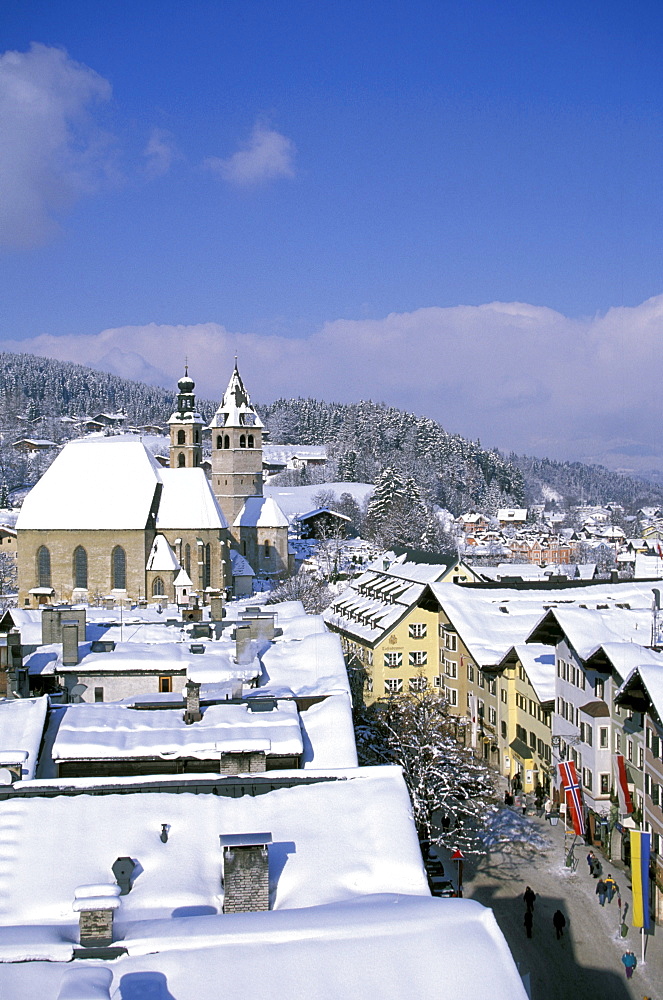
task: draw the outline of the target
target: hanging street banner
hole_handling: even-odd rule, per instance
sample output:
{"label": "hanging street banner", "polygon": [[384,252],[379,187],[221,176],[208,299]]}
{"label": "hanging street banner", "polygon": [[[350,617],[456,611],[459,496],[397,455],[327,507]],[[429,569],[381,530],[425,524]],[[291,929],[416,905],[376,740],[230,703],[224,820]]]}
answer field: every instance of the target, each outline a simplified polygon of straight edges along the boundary
{"label": "hanging street banner", "polygon": [[624,756],[621,754],[614,754],[615,772],[615,785],[619,803],[619,809],[621,815],[634,813],[634,808],[633,803],[629,789]]}
{"label": "hanging street banner", "polygon": [[650,926],[649,881],[650,846],[650,834],[642,831],[630,830],[630,837],[632,890],[632,926],[648,930]]}
{"label": "hanging street banner", "polygon": [[579,836],[584,836],[585,830],[580,784],[573,761],[565,761],[558,764],[561,781],[565,791],[567,804],[571,814],[574,832]]}

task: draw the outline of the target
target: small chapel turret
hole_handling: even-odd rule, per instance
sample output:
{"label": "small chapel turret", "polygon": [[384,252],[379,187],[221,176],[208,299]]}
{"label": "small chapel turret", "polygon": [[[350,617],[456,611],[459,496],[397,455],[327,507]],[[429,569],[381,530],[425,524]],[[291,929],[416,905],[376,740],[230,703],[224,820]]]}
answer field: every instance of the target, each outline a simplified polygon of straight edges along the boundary
{"label": "small chapel turret", "polygon": [[188,366],[185,364],[185,373],[178,383],[178,392],[176,409],[169,419],[170,437],[170,459],[169,464],[171,468],[185,468],[200,467],[202,459],[202,434],[204,423],[201,415],[196,411],[194,390],[195,384],[188,374]]}
{"label": "small chapel turret", "polygon": [[262,444],[263,424],[251,403],[236,364],[222,401],[209,426],[212,433],[212,489],[228,522],[231,527],[243,509],[248,498],[263,495]]}

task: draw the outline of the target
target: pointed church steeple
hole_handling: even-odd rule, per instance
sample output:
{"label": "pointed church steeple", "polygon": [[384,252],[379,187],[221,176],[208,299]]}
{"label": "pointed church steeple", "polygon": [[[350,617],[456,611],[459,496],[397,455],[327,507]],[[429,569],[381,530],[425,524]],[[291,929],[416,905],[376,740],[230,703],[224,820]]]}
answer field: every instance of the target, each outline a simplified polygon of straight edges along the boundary
{"label": "pointed church steeple", "polygon": [[214,494],[230,525],[232,525],[249,496],[262,496],[262,440],[263,424],[251,402],[239,372],[235,358],[235,366],[222,400],[209,426],[212,432],[212,486]]}
{"label": "pointed church steeple", "polygon": [[168,422],[170,430],[170,468],[183,468],[200,467],[202,459],[202,434],[204,423],[201,415],[196,412],[194,389],[195,384],[188,374],[188,365],[185,363],[185,372],[178,382],[178,391],[176,408]]}

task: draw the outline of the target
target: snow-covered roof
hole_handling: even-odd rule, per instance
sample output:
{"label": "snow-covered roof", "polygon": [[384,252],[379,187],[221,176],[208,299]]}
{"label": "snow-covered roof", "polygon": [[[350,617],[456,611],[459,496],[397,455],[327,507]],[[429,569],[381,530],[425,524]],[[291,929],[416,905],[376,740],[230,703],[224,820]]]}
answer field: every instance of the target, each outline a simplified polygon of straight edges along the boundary
{"label": "snow-covered roof", "polygon": [[[355,636],[365,642],[372,643],[378,642],[386,632],[395,626],[411,607],[415,605],[423,593],[425,582],[412,582],[405,576],[397,576],[393,570],[401,567],[391,567],[385,572],[370,570],[360,575],[323,613],[324,620],[334,628]],[[423,572],[430,570],[430,566],[420,566]]]}
{"label": "snow-covered roof", "polygon": [[291,629],[284,637],[274,642],[261,656],[263,670],[259,687],[268,689],[270,693],[306,697],[336,694],[341,694],[349,697],[349,685],[345,663],[339,637],[326,631],[312,633],[300,639],[285,637],[293,634]]}
{"label": "snow-covered roof", "polygon": [[25,498],[17,522],[17,529],[62,529],[75,530],[98,529],[144,529],[154,505],[157,487],[161,486],[156,525],[159,530],[178,529],[225,528],[227,524],[202,469],[163,469],[141,441],[123,436],[115,438],[80,439],[69,443]]}
{"label": "snow-covered roof", "polygon": [[634,578],[644,580],[659,580],[663,579],[663,560],[657,555],[647,555],[640,552],[636,552],[635,557]]}
{"label": "snow-covered roof", "polygon": [[230,557],[232,573],[232,577],[248,576],[252,577],[255,576],[254,571],[244,556],[236,550],[232,549],[230,551]]}
{"label": "snow-covered roof", "polygon": [[62,644],[41,645],[38,650],[25,657],[24,664],[31,674],[70,673],[84,675],[123,673],[149,674],[174,672],[185,673],[192,680],[208,683],[235,679],[242,679],[248,682],[260,674],[260,666],[256,657],[249,663],[239,665],[235,661],[236,645],[230,640],[209,641],[195,639],[196,645],[204,647],[204,653],[191,653],[190,642],[117,642],[113,650],[106,652],[91,652],[91,642],[79,643],[79,664],[66,667],[62,662]]}
{"label": "snow-covered roof", "polygon": [[69,442],[26,497],[17,521],[17,529],[60,529],[79,530],[103,528],[109,530],[145,528],[160,478],[158,464],[140,441],[109,438],[81,439]]}
{"label": "snow-covered roof", "polygon": [[554,649],[547,645],[519,643],[512,648],[521,663],[534,689],[539,702],[544,703],[555,699],[555,682],[556,670]]}
{"label": "snow-covered roof", "polygon": [[663,654],[633,641],[608,642],[602,643],[594,652],[594,656],[604,655],[620,678],[626,678],[636,666],[643,664],[651,664],[656,666],[663,672]]}
{"label": "snow-covered roof", "polygon": [[52,756],[55,761],[140,758],[146,757],[218,759],[219,753],[261,750],[271,754],[300,755],[304,747],[295,702],[279,701],[270,712],[252,712],[247,702],[210,705],[202,708],[202,719],[190,725],[185,723],[182,709],[134,709],[124,704],[110,703],[69,705],[65,709],[52,747]]}
{"label": "snow-covered roof", "polygon": [[219,529],[227,527],[227,521],[219,506],[203,469],[199,468],[171,469],[159,467],[159,473],[163,486],[156,523],[157,530],[182,530],[187,529],[200,530],[206,528]]}
{"label": "snow-covered roof", "polygon": [[48,696],[35,699],[20,699],[0,700],[0,752],[22,751],[28,754],[22,765],[22,777],[27,780],[34,777],[48,709]]}
{"label": "snow-covered roof", "polygon": [[648,639],[651,628],[651,608],[629,608],[605,605],[604,607],[559,607],[547,610],[531,630],[531,637],[536,641],[551,624],[556,623],[558,632],[563,634],[581,659],[586,660],[602,645],[608,643],[632,643],[641,644]]}
{"label": "snow-covered roof", "polygon": [[331,695],[313,703],[309,708],[300,712],[300,721],[304,742],[303,766],[308,769],[345,768],[357,766],[357,756],[352,715],[351,701],[348,695]]}
{"label": "snow-covered roof", "polygon": [[[293,445],[271,444],[263,444],[263,461],[268,464],[286,465],[294,457],[300,457],[309,460],[326,460],[327,456],[327,449],[325,445]],[[316,489],[320,489],[319,485]]]}
{"label": "snow-covered roof", "polygon": [[365,500],[374,490],[373,484],[346,482],[332,482],[298,487],[273,486],[265,485],[263,491],[265,496],[273,498],[278,504],[281,510],[291,519],[298,514],[310,510],[314,503],[314,498],[321,490],[334,492],[338,496],[344,493],[349,493],[361,506]]}
{"label": "snow-covered roof", "polygon": [[180,564],[173,550],[164,536],[158,533],[154,539],[150,553],[146,565],[147,570],[163,572],[176,571],[180,570]]}
{"label": "snow-covered roof", "polygon": [[618,694],[620,694],[636,684],[639,678],[651,701],[652,706],[659,720],[663,723],[663,656],[658,663],[648,662],[643,662],[632,670],[620,688]]}
{"label": "snow-covered roof", "polygon": [[288,521],[275,500],[269,497],[254,496],[247,498],[241,511],[234,523],[233,527],[254,527],[271,528],[288,527]]}

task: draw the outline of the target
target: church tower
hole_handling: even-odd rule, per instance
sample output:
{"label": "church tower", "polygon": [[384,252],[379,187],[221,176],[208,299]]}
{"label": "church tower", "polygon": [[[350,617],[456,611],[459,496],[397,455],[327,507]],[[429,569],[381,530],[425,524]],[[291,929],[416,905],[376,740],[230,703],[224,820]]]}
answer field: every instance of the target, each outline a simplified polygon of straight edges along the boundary
{"label": "church tower", "polygon": [[202,440],[203,420],[200,414],[196,412],[194,390],[195,384],[188,374],[188,366],[185,365],[185,373],[178,383],[177,407],[169,419],[168,423],[170,428],[170,468],[185,468],[200,467],[202,459]]}
{"label": "church tower", "polygon": [[210,424],[212,435],[212,490],[231,528],[243,509],[249,497],[262,497],[263,487],[262,462],[262,442],[263,424],[251,404],[236,364],[222,401]]}

